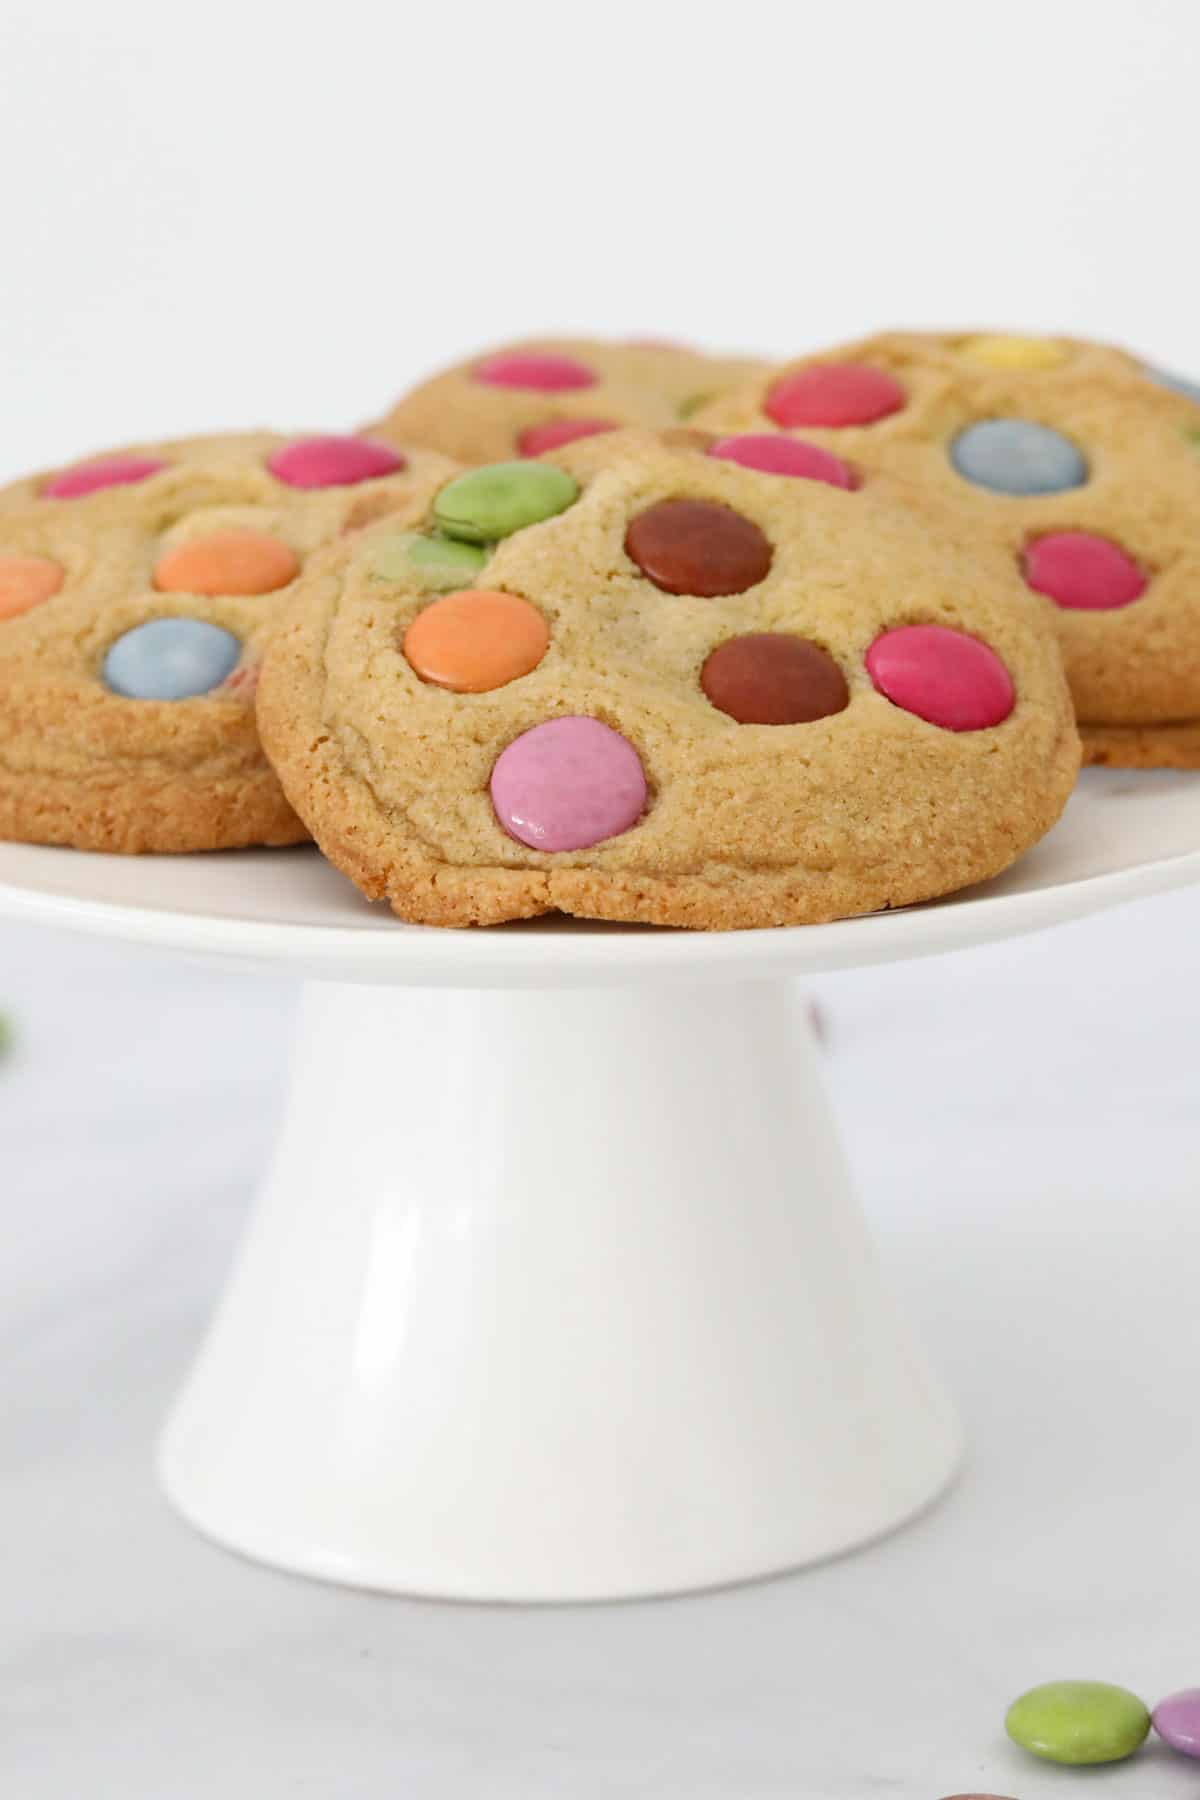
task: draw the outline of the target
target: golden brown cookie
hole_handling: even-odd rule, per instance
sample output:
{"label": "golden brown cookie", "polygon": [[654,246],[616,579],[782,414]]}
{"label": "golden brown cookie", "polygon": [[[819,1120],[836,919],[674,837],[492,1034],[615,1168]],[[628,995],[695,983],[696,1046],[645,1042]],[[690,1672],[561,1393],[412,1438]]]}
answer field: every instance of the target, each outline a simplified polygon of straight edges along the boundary
{"label": "golden brown cookie", "polygon": [[629,341],[542,340],[485,352],[426,381],[401,398],[389,413],[365,429],[389,442],[424,443],[468,464],[546,453],[582,436],[625,426],[665,427],[675,424],[726,389],[755,378],[767,365],[751,359],[710,355],[690,347]]}
{"label": "golden brown cookie", "polygon": [[417,518],[455,465],[428,450],[405,452],[351,438],[292,438],[257,432],[141,446],[26,479],[0,491],[0,837],[106,851],[184,851],[299,842],[306,836],[263,755],[254,719],[253,690],[269,627],[316,547],[383,514]]}
{"label": "golden brown cookie", "polygon": [[911,484],[913,505],[956,518],[964,540],[1005,564],[1014,585],[1040,593],[1057,626],[1080,722],[1105,731],[1106,760],[1118,760],[1124,743],[1136,767],[1152,762],[1156,742],[1171,762],[1193,764],[1200,726],[1200,412],[1196,390],[1157,375],[1122,351],[1071,340],[980,334],[892,333],[801,360],[699,412],[695,424],[716,432],[783,432],[851,459],[866,481],[884,472]]}
{"label": "golden brown cookie", "polygon": [[1173,725],[1147,726],[1081,726],[1084,762],[1090,765],[1143,769],[1166,769],[1189,770],[1200,769],[1200,719]]}
{"label": "golden brown cookie", "polygon": [[712,929],[813,922],[936,897],[1001,871],[1055,822],[1076,779],[1080,750],[1053,632],[1042,608],[885,496],[885,483],[857,491],[833,479],[764,473],[692,446],[627,435],[607,448],[590,439],[544,460],[476,468],[445,484],[420,534],[378,524],[313,559],[268,650],[258,694],[260,731],[290,799],[329,858],[371,898],[386,897],[401,918],[438,925],[484,924],[550,912]]}

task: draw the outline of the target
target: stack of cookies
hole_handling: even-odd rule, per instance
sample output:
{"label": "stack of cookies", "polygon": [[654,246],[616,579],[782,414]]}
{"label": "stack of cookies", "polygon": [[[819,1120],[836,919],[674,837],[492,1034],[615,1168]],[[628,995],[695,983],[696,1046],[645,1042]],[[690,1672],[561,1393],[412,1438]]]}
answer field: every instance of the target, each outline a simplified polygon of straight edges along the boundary
{"label": "stack of cookies", "polygon": [[315,841],[365,894],[419,924],[488,924],[550,912],[712,929],[814,922],[937,898],[1002,871],[1056,822],[1086,756],[1128,766],[1200,766],[1200,396],[1119,352],[1068,340],[966,334],[890,334],[774,367],[667,345],[537,341],[491,352],[422,384],[356,436],[245,434],[136,446],[35,476],[0,491],[0,836],[90,850],[180,852]]}

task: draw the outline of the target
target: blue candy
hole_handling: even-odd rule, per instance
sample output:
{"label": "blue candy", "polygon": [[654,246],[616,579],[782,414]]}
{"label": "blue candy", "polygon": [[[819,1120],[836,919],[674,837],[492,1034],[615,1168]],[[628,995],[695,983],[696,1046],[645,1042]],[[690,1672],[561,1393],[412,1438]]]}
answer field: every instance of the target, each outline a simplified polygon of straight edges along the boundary
{"label": "blue candy", "polygon": [[103,676],[109,688],[122,696],[137,699],[172,701],[203,695],[220,685],[235,668],[241,656],[241,643],[231,632],[205,621],[182,617],[152,619],[127,631],[111,645],[104,659]]}
{"label": "blue candy", "polygon": [[1143,365],[1143,373],[1153,382],[1181,395],[1196,404],[1200,406],[1200,383],[1150,365]]}
{"label": "blue candy", "polygon": [[950,446],[950,460],[958,473],[975,485],[1008,495],[1032,495],[1058,492],[1083,485],[1089,476],[1086,461],[1076,445],[1061,433],[1034,421],[1000,418],[981,421],[964,429]]}

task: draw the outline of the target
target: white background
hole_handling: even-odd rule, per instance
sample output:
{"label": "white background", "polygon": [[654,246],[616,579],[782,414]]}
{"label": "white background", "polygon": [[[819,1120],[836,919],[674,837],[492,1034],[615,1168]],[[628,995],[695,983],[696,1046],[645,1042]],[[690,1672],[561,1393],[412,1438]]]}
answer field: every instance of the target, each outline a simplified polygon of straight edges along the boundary
{"label": "white background", "polygon": [[[672,1606],[526,1615],[411,1606],[292,1583],[209,1550],[167,1516],[149,1481],[148,1443],[202,1324],[270,1135],[291,998],[285,987],[201,976],[184,965],[5,927],[0,942],[0,999],[18,1014],[19,1052],[0,1071],[0,1778],[25,1800],[488,1795],[488,1800],[607,1796],[929,1795],[984,1786],[1025,1797],[1065,1792],[1070,1779],[1020,1761],[997,1730],[1007,1698],[1034,1679],[1095,1673],[1155,1692],[1197,1681],[1196,1436],[1196,902],[1185,894],[1005,948],[825,983],[831,1076],[865,1194],[894,1266],[964,1404],[977,1449],[969,1477],[940,1511],[888,1545],[798,1580]],[[1197,206],[1200,10],[1191,4],[702,5],[302,6],[6,3],[0,21],[1,477],[122,440],[249,424],[341,427],[373,413],[427,366],[505,336],[552,330],[674,335],[781,354],[892,322],[1069,329],[1123,340],[1166,364],[1199,369]],[[1093,1781],[1138,1800],[1193,1791],[1194,1771],[1152,1755]]]}
{"label": "white background", "polygon": [[601,4],[291,4],[6,0],[0,18],[0,154],[3,179],[3,463],[13,471],[114,440],[227,425],[349,423],[371,415],[423,369],[494,338],[553,329],[675,335],[782,354],[894,322],[1081,328],[1185,365],[1196,364],[1199,23],[1190,0],[1019,0],[1001,7],[958,4],[842,5],[606,0]]}

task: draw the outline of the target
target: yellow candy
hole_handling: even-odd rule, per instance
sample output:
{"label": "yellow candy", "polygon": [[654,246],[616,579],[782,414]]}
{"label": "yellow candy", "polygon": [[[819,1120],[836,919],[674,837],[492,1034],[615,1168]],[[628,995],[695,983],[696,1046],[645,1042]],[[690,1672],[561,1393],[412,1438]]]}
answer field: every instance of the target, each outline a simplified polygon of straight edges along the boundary
{"label": "yellow candy", "polygon": [[969,339],[960,347],[962,355],[975,362],[991,368],[1007,370],[1031,370],[1057,367],[1067,360],[1070,353],[1067,347],[1052,339],[1000,334],[986,334]]}

